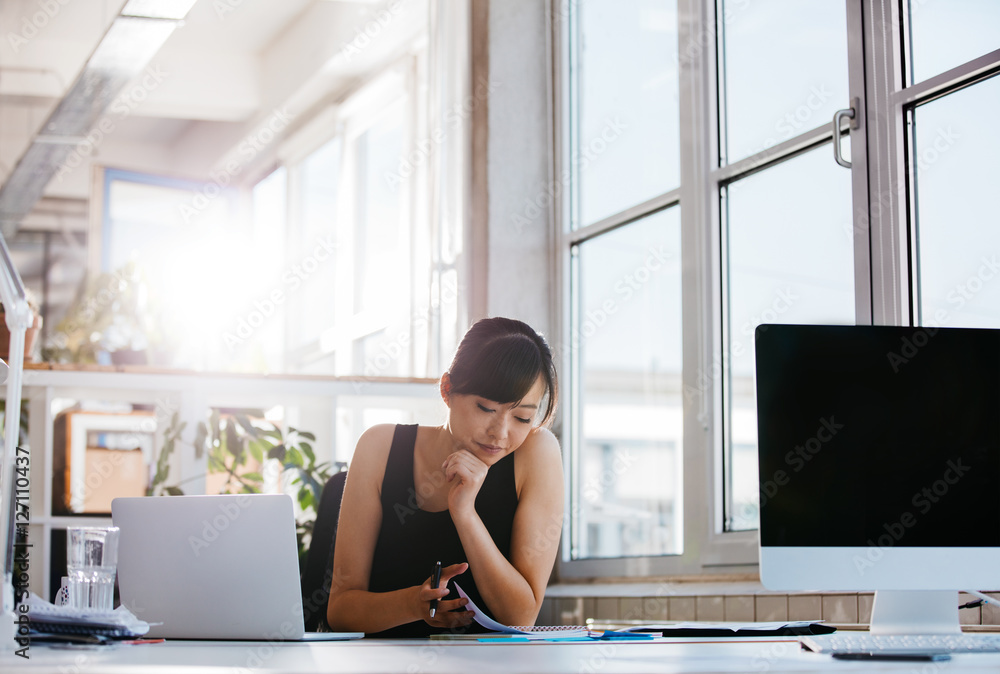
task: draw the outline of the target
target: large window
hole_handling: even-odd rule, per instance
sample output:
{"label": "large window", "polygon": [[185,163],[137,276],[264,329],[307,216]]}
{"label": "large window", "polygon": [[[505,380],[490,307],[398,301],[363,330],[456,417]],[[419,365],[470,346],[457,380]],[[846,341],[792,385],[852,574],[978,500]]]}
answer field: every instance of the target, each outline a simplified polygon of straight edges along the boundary
{"label": "large window", "polygon": [[[466,259],[459,239],[456,252],[452,223],[433,222],[428,200],[420,196],[448,169],[436,156],[451,133],[460,134],[459,124],[442,110],[440,119],[428,113],[426,53],[418,52],[389,67],[338,105],[328,107],[283,144],[281,167],[256,183],[252,192],[256,238],[267,243],[272,258],[281,261],[272,286],[282,293],[266,336],[267,365],[284,371],[356,377],[359,394],[368,381],[384,377],[436,377],[446,365],[442,359],[465,329],[463,299],[458,291],[464,281]],[[447,255],[451,268],[447,279],[441,277],[441,260]],[[284,342],[285,362],[271,364]]]}
{"label": "large window", "polygon": [[[1000,325],[1000,224],[989,206],[1000,138],[992,119],[1000,100],[1000,5],[983,0],[827,0],[820,2],[721,0],[669,0],[622,3],[556,2],[558,174],[569,176],[569,189],[557,212],[559,264],[566,279],[563,333],[569,348],[565,435],[571,479],[569,519],[561,572],[565,577],[752,571],[756,560],[757,494],[754,334],[772,323]],[[668,252],[661,266],[641,272],[646,281],[633,284],[652,250]]]}
{"label": "large window", "polygon": [[578,560],[677,554],[683,550],[683,507],[682,474],[684,443],[682,407],[681,215],[677,188],[680,180],[677,42],[677,9],[675,0],[648,0],[626,3],[604,0],[574,4],[567,17],[567,137],[573,182],[565,205],[564,245],[571,278],[567,361],[573,403],[570,464],[573,483],[571,500],[570,557]]}

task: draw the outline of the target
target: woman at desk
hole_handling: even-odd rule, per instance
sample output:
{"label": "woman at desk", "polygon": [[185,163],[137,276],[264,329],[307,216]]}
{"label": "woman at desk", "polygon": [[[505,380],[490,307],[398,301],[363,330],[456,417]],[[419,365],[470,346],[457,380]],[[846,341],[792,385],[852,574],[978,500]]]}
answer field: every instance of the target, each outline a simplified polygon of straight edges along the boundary
{"label": "woman at desk", "polygon": [[[555,559],[563,513],[563,478],[559,443],[548,429],[557,399],[556,375],[550,348],[539,334],[522,322],[505,318],[488,318],[473,324],[461,342],[448,371],[440,379],[440,392],[448,411],[442,427],[377,425],[364,433],[358,443],[347,478],[340,516],[327,618],[334,631],[360,631],[378,637],[420,637],[439,632],[461,631],[474,620],[465,600],[447,589],[454,577],[477,606],[505,625],[531,625],[535,622]],[[432,575],[437,560],[444,564],[436,590]]]}

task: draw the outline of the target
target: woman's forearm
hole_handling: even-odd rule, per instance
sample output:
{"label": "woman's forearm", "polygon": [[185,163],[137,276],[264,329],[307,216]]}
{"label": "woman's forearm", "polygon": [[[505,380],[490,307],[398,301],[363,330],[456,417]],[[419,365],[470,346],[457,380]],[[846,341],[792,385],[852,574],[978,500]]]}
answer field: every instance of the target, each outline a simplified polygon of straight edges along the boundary
{"label": "woman's forearm", "polygon": [[368,633],[374,633],[421,619],[418,613],[417,586],[388,592],[371,592],[360,590],[345,590],[330,598],[327,613],[327,621],[332,631],[352,631]]}
{"label": "woman's forearm", "polygon": [[452,513],[454,521],[471,570],[475,576],[477,589],[496,620],[507,625],[532,625],[537,617],[539,606],[529,583],[498,549],[490,534],[476,512],[462,516]]}

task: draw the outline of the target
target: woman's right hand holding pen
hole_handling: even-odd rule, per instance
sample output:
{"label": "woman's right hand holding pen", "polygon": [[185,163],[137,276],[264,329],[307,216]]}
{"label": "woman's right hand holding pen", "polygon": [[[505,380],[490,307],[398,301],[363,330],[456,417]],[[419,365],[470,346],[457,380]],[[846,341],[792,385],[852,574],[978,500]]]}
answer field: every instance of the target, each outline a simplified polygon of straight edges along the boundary
{"label": "woman's right hand holding pen", "polygon": [[[468,599],[442,600],[449,594],[448,583],[450,579],[463,573],[468,569],[468,563],[459,563],[442,568],[439,585],[435,590],[433,576],[429,576],[418,589],[419,608],[422,619],[429,624],[438,627],[455,627],[467,625],[473,621],[473,612],[456,610],[466,605]],[[431,601],[438,600],[434,617],[430,617]]]}

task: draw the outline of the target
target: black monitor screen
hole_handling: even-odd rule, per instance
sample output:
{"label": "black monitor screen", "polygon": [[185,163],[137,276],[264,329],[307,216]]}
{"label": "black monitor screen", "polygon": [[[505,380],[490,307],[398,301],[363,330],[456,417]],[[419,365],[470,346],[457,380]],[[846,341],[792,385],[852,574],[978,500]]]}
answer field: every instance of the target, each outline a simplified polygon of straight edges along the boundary
{"label": "black monitor screen", "polygon": [[1000,546],[1000,378],[1000,330],[871,326],[761,325],[756,334],[756,382],[762,546],[863,546],[888,544],[902,546]]}

